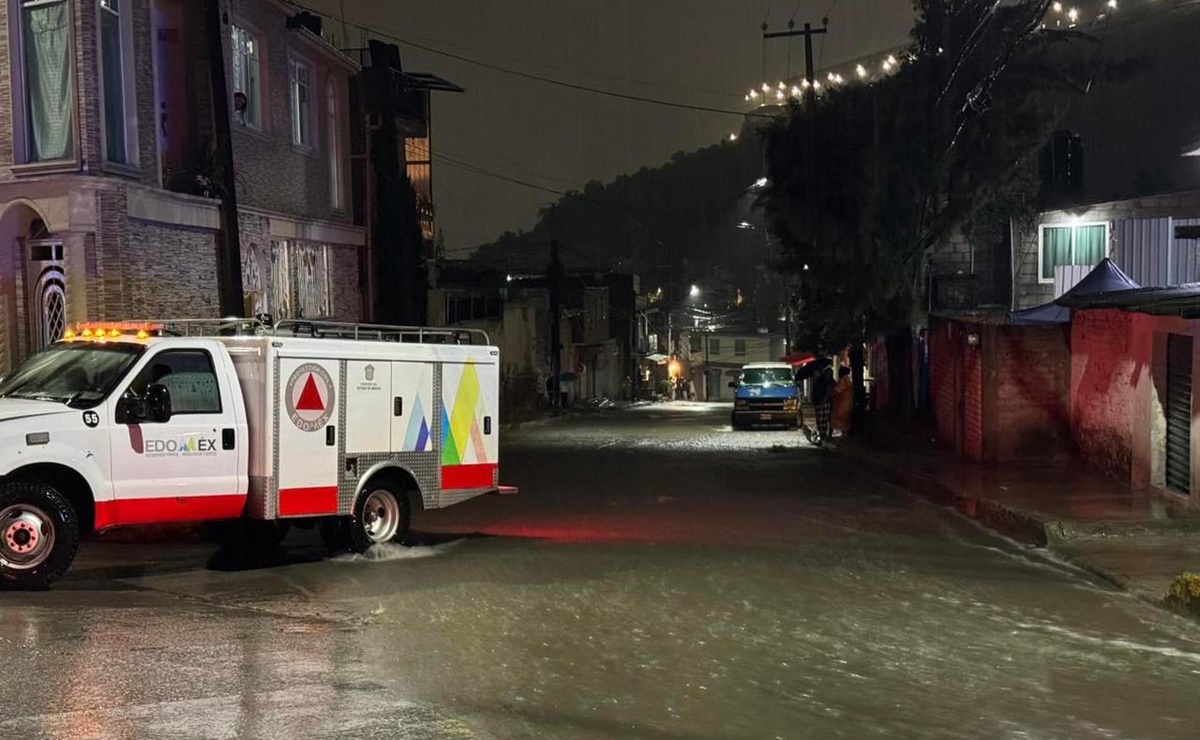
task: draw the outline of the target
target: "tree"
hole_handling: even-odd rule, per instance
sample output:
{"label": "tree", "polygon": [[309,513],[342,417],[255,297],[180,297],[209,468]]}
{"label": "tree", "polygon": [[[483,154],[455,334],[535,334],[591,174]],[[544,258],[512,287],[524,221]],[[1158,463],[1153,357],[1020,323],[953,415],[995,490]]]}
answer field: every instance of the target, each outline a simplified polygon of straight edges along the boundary
{"label": "tree", "polygon": [[[1055,122],[1051,93],[1078,88],[1079,64],[1056,64],[1050,49],[1059,43],[1087,39],[1083,34],[1042,29],[1049,0],[1017,0],[1004,4],[980,0],[914,0],[917,16],[909,53],[895,74],[877,83],[829,91],[812,110],[797,103],[767,134],[768,185],[760,201],[780,242],[782,267],[797,277],[796,310],[804,335],[816,349],[861,348],[867,334],[890,334],[889,351],[904,350],[888,364],[898,368],[910,345],[911,327],[919,315],[928,251],[956,230],[976,228],[1000,210],[1035,209],[1039,184],[1035,176],[1038,152]],[[862,357],[853,357],[857,407],[862,408]],[[895,390],[911,387],[903,377],[893,376]]]}

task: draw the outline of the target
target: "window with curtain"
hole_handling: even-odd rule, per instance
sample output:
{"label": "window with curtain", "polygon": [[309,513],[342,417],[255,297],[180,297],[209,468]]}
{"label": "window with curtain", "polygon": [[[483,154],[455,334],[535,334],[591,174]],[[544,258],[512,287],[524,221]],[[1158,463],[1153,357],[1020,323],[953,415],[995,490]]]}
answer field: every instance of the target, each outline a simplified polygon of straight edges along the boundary
{"label": "window with curtain", "polygon": [[308,147],[312,145],[311,136],[310,105],[310,70],[305,64],[296,60],[290,60],[292,124],[292,143],[298,146]]}
{"label": "window with curtain", "polygon": [[337,99],[333,79],[329,78],[326,85],[327,131],[330,175],[330,189],[331,205],[334,210],[340,210],[344,207],[342,177],[342,154]]}
{"label": "window with curtain", "polygon": [[121,17],[121,3],[128,0],[99,0],[101,37],[101,69],[102,73],[106,136],[106,157],[109,161],[121,164],[128,163],[126,135],[126,118]]}
{"label": "window with curtain", "polygon": [[232,67],[235,119],[238,123],[255,128],[261,128],[261,103],[259,45],[255,37],[244,29],[231,25]]}
{"label": "window with curtain", "polygon": [[24,74],[25,111],[27,136],[26,157],[29,162],[50,161],[73,157],[73,105],[70,40],[71,34],[68,4],[65,0],[23,0],[21,4],[21,34]]}
{"label": "window with curtain", "polygon": [[1107,227],[1103,224],[1066,226],[1048,226],[1042,228],[1042,260],[1041,277],[1043,281],[1053,281],[1056,266],[1081,265],[1090,266],[1098,264],[1107,254]]}

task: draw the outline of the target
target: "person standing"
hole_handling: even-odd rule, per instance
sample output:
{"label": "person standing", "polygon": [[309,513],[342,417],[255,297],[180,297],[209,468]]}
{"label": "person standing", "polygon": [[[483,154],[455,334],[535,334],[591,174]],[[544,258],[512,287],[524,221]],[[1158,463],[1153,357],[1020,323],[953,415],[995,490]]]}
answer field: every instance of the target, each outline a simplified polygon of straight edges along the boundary
{"label": "person standing", "polygon": [[832,367],[824,367],[814,379],[812,397],[816,421],[816,427],[817,433],[816,444],[821,444],[832,436],[831,427],[831,408],[834,390],[834,381]]}
{"label": "person standing", "polygon": [[842,435],[848,434],[850,429],[853,411],[853,386],[850,367],[842,367],[839,371],[839,377],[833,391],[832,404],[832,428]]}

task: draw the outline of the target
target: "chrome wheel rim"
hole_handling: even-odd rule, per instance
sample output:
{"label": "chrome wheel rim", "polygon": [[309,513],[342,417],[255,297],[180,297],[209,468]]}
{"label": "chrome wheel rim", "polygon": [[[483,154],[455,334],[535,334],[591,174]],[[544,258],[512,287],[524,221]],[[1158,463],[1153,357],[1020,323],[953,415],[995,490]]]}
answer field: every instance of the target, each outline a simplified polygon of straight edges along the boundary
{"label": "chrome wheel rim", "polygon": [[44,562],[53,550],[55,538],[55,532],[52,519],[40,508],[24,504],[17,504],[6,507],[0,513],[0,559],[4,560],[7,567],[16,570],[27,570],[35,568]]}
{"label": "chrome wheel rim", "polygon": [[395,496],[389,491],[380,489],[371,492],[367,498],[363,508],[362,522],[364,530],[369,540],[374,544],[388,542],[395,536],[400,526],[401,512],[400,505]]}

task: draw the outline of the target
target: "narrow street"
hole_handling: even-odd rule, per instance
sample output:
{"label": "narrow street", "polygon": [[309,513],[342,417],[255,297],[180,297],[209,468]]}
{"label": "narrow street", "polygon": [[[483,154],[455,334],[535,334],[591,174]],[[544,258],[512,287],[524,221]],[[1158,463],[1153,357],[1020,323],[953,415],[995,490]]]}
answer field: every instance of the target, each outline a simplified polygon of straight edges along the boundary
{"label": "narrow street", "polygon": [[506,433],[502,482],[520,487],[519,496],[491,497],[414,517],[414,548],[391,547],[370,557],[324,560],[312,532],[293,530],[280,553],[258,567],[241,567],[202,545],[86,543],[73,570],[48,593],[0,593],[0,644],[6,657],[0,684],[0,734],[5,737],[304,738],[866,738],[1195,738],[1200,717],[1200,627],[1103,586],[1041,552],[1024,550],[862,473],[833,453],[813,449],[795,432],[731,432],[728,406],[671,404],[575,417]]}

